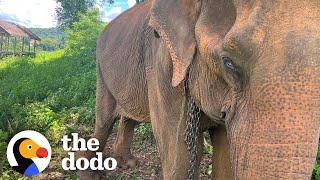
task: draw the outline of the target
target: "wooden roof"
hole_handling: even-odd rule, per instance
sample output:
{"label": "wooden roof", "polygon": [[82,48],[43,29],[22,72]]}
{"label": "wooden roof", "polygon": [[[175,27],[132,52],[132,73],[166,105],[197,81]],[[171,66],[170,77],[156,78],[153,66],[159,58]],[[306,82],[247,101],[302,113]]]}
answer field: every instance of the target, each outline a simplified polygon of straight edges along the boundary
{"label": "wooden roof", "polygon": [[25,27],[9,22],[2,20],[0,20],[0,34],[4,34],[8,36],[21,37],[25,37],[36,40],[41,40],[40,38]]}

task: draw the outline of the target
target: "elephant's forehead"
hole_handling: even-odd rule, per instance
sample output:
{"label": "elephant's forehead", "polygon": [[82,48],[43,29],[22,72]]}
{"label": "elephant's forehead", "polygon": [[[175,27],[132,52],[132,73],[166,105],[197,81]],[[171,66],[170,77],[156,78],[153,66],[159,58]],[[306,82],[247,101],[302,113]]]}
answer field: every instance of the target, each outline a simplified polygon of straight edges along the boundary
{"label": "elephant's forehead", "polygon": [[319,1],[311,0],[271,0],[234,0],[237,11],[237,21],[246,23],[251,21],[256,23],[259,22],[268,22],[268,25],[277,25],[277,27],[283,27],[284,25],[291,26],[294,22],[294,26],[304,28],[311,22],[319,20],[320,6]]}
{"label": "elephant's forehead", "polygon": [[[262,48],[266,48],[275,50],[284,51],[286,47],[281,47],[285,44],[293,44],[297,45],[297,43],[290,43],[290,41],[299,41],[303,42],[307,39],[309,48],[311,46],[310,42],[313,41],[312,49],[316,48],[319,49],[319,45],[315,44],[314,40],[319,39],[320,35],[320,28],[317,22],[320,22],[320,3],[315,1],[299,1],[299,4],[295,1],[257,1],[251,4],[246,1],[238,1],[240,5],[237,8],[237,20],[232,28],[225,37],[225,44],[231,49],[237,49],[242,51],[241,45],[246,49],[250,49],[262,51]],[[300,46],[290,45],[289,50],[297,51]]]}

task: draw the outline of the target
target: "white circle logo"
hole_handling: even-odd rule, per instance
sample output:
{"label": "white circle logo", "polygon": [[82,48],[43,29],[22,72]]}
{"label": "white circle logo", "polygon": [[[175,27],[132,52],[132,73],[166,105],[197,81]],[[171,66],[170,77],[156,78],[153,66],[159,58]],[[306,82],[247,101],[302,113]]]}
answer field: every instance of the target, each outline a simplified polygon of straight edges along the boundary
{"label": "white circle logo", "polygon": [[30,176],[38,174],[44,170],[49,164],[51,157],[51,148],[49,143],[47,139],[41,134],[35,131],[27,130],[28,131],[23,131],[15,135],[10,141],[7,148],[7,158],[10,165],[14,170],[26,176]]}

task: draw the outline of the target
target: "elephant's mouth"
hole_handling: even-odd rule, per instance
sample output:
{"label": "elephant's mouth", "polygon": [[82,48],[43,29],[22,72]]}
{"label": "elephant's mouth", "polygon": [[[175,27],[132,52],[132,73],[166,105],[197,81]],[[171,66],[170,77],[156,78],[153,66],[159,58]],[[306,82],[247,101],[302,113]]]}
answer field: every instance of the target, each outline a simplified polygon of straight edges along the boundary
{"label": "elephant's mouth", "polygon": [[230,124],[230,123],[234,117],[235,115],[235,105],[225,105],[227,106],[223,106],[220,113],[220,117],[222,121],[225,121],[223,122],[227,125]]}
{"label": "elephant's mouth", "polygon": [[232,93],[232,98],[226,101],[225,102],[222,107],[219,114],[219,119],[222,121],[228,126],[232,121],[235,117],[236,111],[238,108],[240,100],[239,93]]}
{"label": "elephant's mouth", "polygon": [[212,114],[210,117],[210,121],[214,123],[216,125],[226,125],[227,122],[231,121],[232,117],[233,119],[234,113],[231,113],[233,108],[231,107],[233,106],[223,106],[221,109],[221,111],[216,113],[217,114]]}

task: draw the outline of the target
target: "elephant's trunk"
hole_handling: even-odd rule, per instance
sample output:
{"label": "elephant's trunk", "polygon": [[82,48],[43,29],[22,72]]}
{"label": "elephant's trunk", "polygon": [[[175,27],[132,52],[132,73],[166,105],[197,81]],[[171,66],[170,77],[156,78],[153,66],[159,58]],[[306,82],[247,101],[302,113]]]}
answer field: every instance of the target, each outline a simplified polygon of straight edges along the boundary
{"label": "elephant's trunk", "polygon": [[239,106],[235,117],[228,125],[231,148],[232,161],[236,179],[300,179],[310,179],[315,162],[320,131],[320,66],[319,41],[314,38],[296,38],[292,37],[281,42],[292,44],[282,46],[269,51],[267,55],[263,56],[259,60],[260,65],[255,68],[249,81],[248,89],[245,92],[247,98]]}

